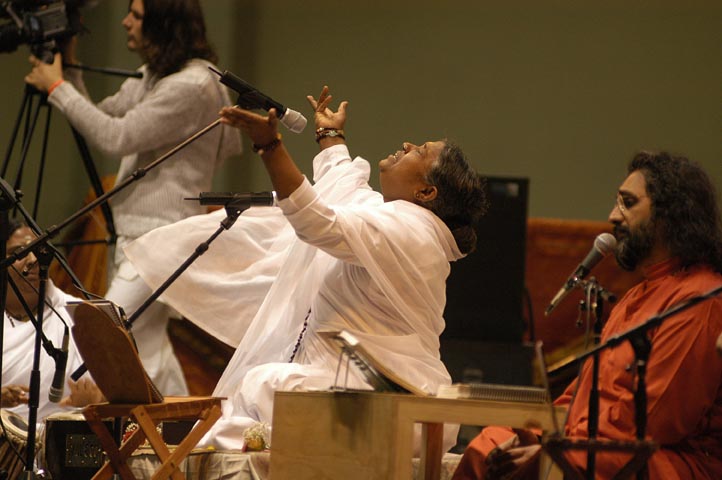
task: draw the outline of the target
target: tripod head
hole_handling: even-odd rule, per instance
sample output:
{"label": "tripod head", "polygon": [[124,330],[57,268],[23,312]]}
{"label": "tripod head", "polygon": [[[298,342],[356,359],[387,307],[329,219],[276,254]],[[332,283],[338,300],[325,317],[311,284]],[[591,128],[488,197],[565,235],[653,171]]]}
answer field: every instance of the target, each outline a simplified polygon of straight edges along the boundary
{"label": "tripod head", "polygon": [[47,63],[52,63],[54,54],[58,49],[58,44],[85,30],[82,24],[79,8],[86,3],[82,0],[40,0],[32,2],[17,0],[3,1],[0,7],[0,17],[5,17],[10,20],[0,26],[0,52],[13,52],[22,44],[28,44],[33,55]]}

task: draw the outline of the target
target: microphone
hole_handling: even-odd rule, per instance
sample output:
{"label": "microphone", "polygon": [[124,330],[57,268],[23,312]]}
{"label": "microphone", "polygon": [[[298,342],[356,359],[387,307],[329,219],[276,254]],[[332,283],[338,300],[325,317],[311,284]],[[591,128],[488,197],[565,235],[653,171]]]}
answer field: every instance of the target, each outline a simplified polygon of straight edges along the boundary
{"label": "microphone", "polygon": [[616,247],[617,242],[614,236],[609,233],[602,233],[596,237],[594,242],[593,247],[585,258],[578,266],[574,272],[570,275],[565,283],[551,301],[545,312],[545,316],[549,315],[577,284],[581,280],[607,255],[613,251]]}
{"label": "microphone", "polygon": [[66,326],[62,342],[62,346],[60,350],[56,350],[54,358],[56,366],[48,397],[50,402],[58,403],[62,399],[64,388],[68,355],[69,335],[69,331]]}
{"label": "microphone", "polygon": [[264,192],[246,192],[242,193],[226,192],[201,192],[197,198],[186,198],[186,200],[198,200],[201,205],[209,205],[232,206],[238,207],[244,209],[254,206],[277,206],[276,191],[266,191]]}
{"label": "microphone", "polygon": [[301,133],[304,129],[307,123],[307,119],[300,113],[291,109],[287,108],[259,91],[239,77],[228,71],[220,72],[210,67],[208,68],[221,77],[219,81],[239,94],[238,101],[238,105],[246,109],[262,109],[268,111],[272,108],[275,108],[279,119],[288,129],[295,133]]}

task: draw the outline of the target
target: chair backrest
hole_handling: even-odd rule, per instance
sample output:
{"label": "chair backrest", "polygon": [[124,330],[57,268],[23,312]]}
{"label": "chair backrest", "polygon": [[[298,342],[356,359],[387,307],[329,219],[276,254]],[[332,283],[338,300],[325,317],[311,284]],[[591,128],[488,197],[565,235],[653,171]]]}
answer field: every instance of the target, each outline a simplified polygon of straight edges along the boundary
{"label": "chair backrest", "polygon": [[135,404],[163,403],[163,397],[150,379],[142,364],[130,335],[124,326],[100,307],[90,302],[84,302],[77,305],[71,313],[74,321],[72,332],[75,342],[88,370],[101,391],[110,403]]}

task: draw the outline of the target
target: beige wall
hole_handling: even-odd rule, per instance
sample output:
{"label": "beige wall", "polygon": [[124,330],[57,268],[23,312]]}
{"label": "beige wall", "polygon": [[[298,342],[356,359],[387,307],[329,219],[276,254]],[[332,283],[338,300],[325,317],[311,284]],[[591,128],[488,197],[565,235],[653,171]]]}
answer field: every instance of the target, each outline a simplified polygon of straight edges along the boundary
{"label": "beige wall", "polygon": [[[348,139],[352,152],[370,159],[375,186],[376,161],[397,149],[402,140],[420,142],[445,136],[460,143],[479,170],[490,175],[528,176],[531,180],[530,216],[605,220],[628,159],[639,148],[659,148],[684,153],[705,165],[722,187],[722,28],[722,1],[515,1],[358,1],[204,0],[210,35],[221,56],[220,67],[233,71],[288,106],[308,114],[305,94],[316,94],[324,83],[330,85],[338,100],[349,99]],[[49,164],[43,187],[40,220],[47,227],[73,212],[88,186],[63,118],[56,113],[53,121]],[[139,60],[125,49],[125,35],[119,23],[128,6],[125,0],[106,0],[84,13],[91,34],[81,38],[81,56],[87,64],[135,69]],[[17,53],[2,54],[0,144],[4,152],[23,92],[27,47],[22,46]],[[256,159],[249,153],[228,163],[217,180],[218,189],[259,190],[270,186]],[[299,136],[286,132],[283,138],[306,173],[316,147],[310,130]],[[114,91],[120,80],[91,74],[85,75],[95,99]],[[101,174],[115,171],[114,160],[96,157]],[[38,175],[27,171],[28,184]],[[33,186],[23,185],[29,196]]]}

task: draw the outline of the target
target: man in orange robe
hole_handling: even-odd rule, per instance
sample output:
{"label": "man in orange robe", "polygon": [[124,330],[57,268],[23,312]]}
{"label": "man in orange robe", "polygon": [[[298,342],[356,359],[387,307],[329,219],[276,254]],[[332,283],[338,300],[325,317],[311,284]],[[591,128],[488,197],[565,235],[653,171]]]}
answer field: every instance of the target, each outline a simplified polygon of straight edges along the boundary
{"label": "man in orange robe", "polygon": [[[642,152],[635,156],[628,168],[629,175],[619,189],[616,204],[609,215],[618,243],[615,254],[620,267],[643,272],[644,280],[629,291],[612,311],[602,333],[603,342],[690,298],[706,293],[722,285],[722,226],[714,187],[702,168],[682,157]],[[657,442],[661,448],[650,457],[645,468],[649,479],[721,479],[722,472],[722,361],[715,351],[715,343],[722,330],[722,297],[718,296],[670,317],[647,334],[652,347],[647,366],[647,438]],[[502,427],[488,427],[470,443],[453,478],[458,479],[538,478],[538,458],[541,448],[536,435],[527,431],[515,431]],[[634,394],[637,379],[634,353],[628,341],[600,352],[598,439],[634,440],[636,436]],[[592,361],[587,361],[581,374],[554,403],[570,408],[564,435],[573,439],[588,439],[588,408],[592,377]],[[611,479],[632,456],[626,453],[600,452],[596,454],[595,479]],[[584,450],[566,454],[571,463],[585,472],[587,455]]]}

